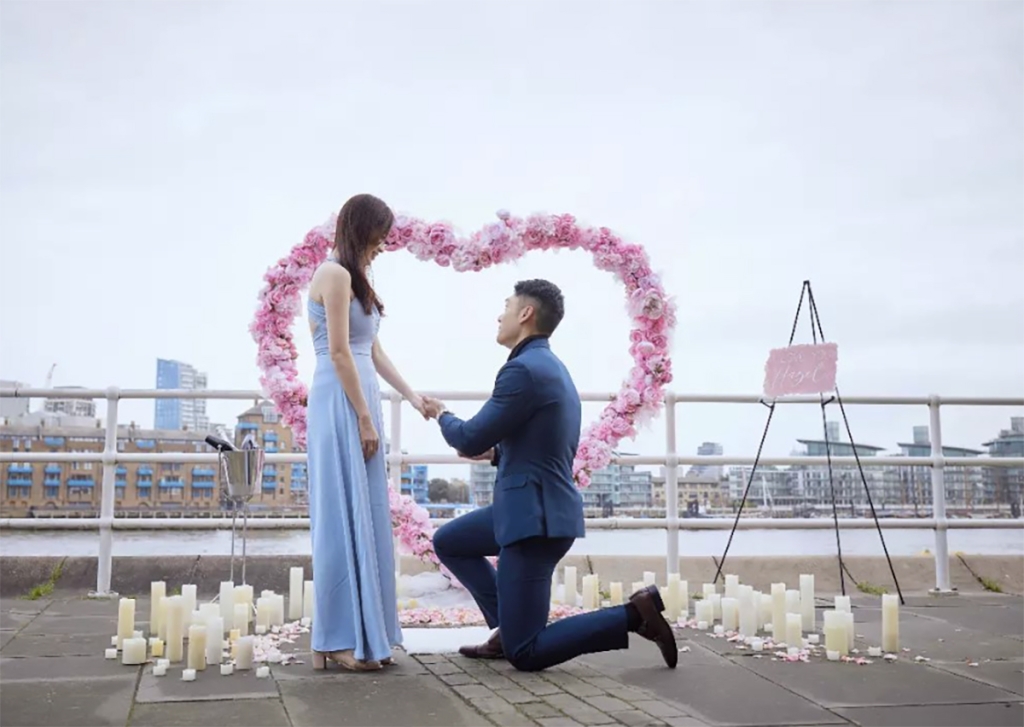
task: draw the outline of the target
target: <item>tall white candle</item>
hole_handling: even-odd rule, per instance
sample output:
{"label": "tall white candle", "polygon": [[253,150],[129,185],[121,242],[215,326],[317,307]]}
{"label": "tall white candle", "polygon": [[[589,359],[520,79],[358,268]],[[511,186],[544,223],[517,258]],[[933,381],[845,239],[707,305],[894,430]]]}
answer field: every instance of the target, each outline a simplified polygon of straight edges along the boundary
{"label": "tall white candle", "polygon": [[802,612],[800,596],[800,591],[793,589],[786,590],[786,613],[789,614],[793,613],[797,614],[801,614]]}
{"label": "tall white candle", "polygon": [[134,634],[135,614],[135,599],[127,598],[121,598],[119,601],[117,633],[118,641],[118,647],[123,648],[124,640],[133,638]]}
{"label": "tall white candle", "polygon": [[851,611],[851,600],[850,596],[835,595],[835,603],[834,607],[836,611],[846,612]]}
{"label": "tall white candle", "polygon": [[725,577],[725,596],[731,598],[738,599],[738,595],[739,579],[738,575],[728,574]]}
{"label": "tall white candle", "polygon": [[891,653],[897,653],[899,649],[899,601],[897,595],[891,594],[882,594],[882,647],[884,651]]}
{"label": "tall white candle", "polygon": [[632,582],[631,593],[635,593],[645,588],[645,584],[641,581],[636,582]]}
{"label": "tall white candle", "polygon": [[122,645],[122,665],[136,665],[143,664],[146,660],[147,643],[145,638],[139,637],[130,637],[123,640]]}
{"label": "tall white candle", "polygon": [[851,611],[842,611],[844,627],[847,635],[848,649],[852,650],[855,646],[855,633],[854,616],[851,609]]}
{"label": "tall white candle", "polygon": [[196,610],[197,598],[197,586],[194,584],[184,584],[182,587],[182,596],[186,604],[185,609],[186,627],[191,624],[194,610]]}
{"label": "tall white candle", "polygon": [[235,604],[244,603],[250,607],[250,611],[254,603],[254,595],[252,585],[246,584],[241,585],[236,585],[234,590],[235,592]]}
{"label": "tall white candle", "polygon": [[563,571],[564,591],[563,595],[564,603],[571,606],[576,606],[578,593],[577,582],[577,571],[576,567],[570,566],[566,566]]}
{"label": "tall white candle", "polygon": [[220,583],[219,600],[221,618],[222,618],[225,625],[232,623],[234,616],[234,583],[230,581]]}
{"label": "tall white candle", "polygon": [[792,647],[801,648],[802,644],[802,615],[798,613],[786,613],[786,622],[785,639],[787,646]]}
{"label": "tall white candle", "polygon": [[665,596],[666,612],[665,617],[672,623],[676,622],[680,615],[680,578],[678,573],[667,573],[666,598]]}
{"label": "tall white candle", "polygon": [[285,623],[285,598],[283,594],[274,594],[272,599],[273,613],[272,625],[281,626]]}
{"label": "tall white candle", "polygon": [[551,588],[551,604],[561,604],[563,600],[559,592],[558,573],[557,567],[552,571]]}
{"label": "tall white candle", "polygon": [[191,624],[188,628],[188,641],[187,668],[197,670],[206,670],[207,627],[202,624]]}
{"label": "tall white candle", "polygon": [[680,580],[678,588],[679,592],[678,604],[679,606],[679,616],[684,619],[688,619],[689,615],[689,588],[687,580]]}
{"label": "tall white candle", "polygon": [[161,640],[166,642],[167,638],[168,613],[169,607],[169,597],[164,596],[160,598],[158,610],[159,614],[159,626],[157,635]]}
{"label": "tall white candle", "polygon": [[237,640],[235,650],[235,668],[239,670],[248,670],[252,669],[254,650],[254,636],[243,635]]}
{"label": "tall white candle", "polygon": [[222,617],[218,615],[209,617],[206,624],[207,629],[206,650],[206,664],[217,664],[221,663],[224,627]]}
{"label": "tall white candle", "polygon": [[169,598],[166,614],[167,624],[166,655],[170,662],[180,662],[183,658],[184,601],[182,595],[176,595]]}
{"label": "tall white candle", "polygon": [[314,613],[315,599],[314,580],[306,580],[303,585],[303,618],[313,619]]}
{"label": "tall white candle", "polygon": [[773,605],[773,600],[771,595],[767,593],[762,593],[758,592],[758,608],[759,614],[758,619],[759,623],[758,625],[759,629],[764,629],[766,625],[771,622]]}
{"label": "tall white candle", "polygon": [[234,627],[242,636],[247,635],[249,631],[248,627],[249,623],[249,606],[245,603],[236,603],[234,607],[234,619],[233,621]]}
{"label": "tall white candle", "polygon": [[808,633],[814,631],[816,619],[815,612],[815,599],[814,574],[802,574],[799,576],[802,623],[803,630]]}
{"label": "tall white candle", "polygon": [[268,597],[260,596],[256,602],[256,615],[255,626],[268,629],[271,622],[271,612],[272,606]]}
{"label": "tall white candle", "polygon": [[702,593],[705,598],[709,597],[708,596],[716,593],[716,587],[714,583],[703,583],[702,586]]}
{"label": "tall white candle", "polygon": [[162,581],[151,582],[150,620],[149,627],[149,634],[157,637],[160,633],[160,599],[166,596],[166,583]]}
{"label": "tall white candle", "polygon": [[721,608],[722,616],[721,620],[723,627],[726,631],[735,631],[739,629],[738,608],[738,599],[727,596],[721,599]]}
{"label": "tall white candle", "polygon": [[786,590],[784,583],[771,583],[771,590],[772,615],[773,635],[775,640],[780,642],[785,639]]}
{"label": "tall white candle", "polygon": [[752,637],[756,635],[757,631],[757,608],[755,607],[754,592],[752,587],[747,585],[740,585],[738,589],[739,594],[738,603],[739,632],[746,637]]}
{"label": "tall white candle", "polygon": [[705,599],[702,599],[695,602],[695,617],[698,622],[705,622],[710,625],[714,620],[713,606],[709,600]]}
{"label": "tall white candle", "polygon": [[583,576],[582,583],[582,608],[589,610],[596,608],[594,604],[597,599],[596,581],[593,575],[588,574]]}
{"label": "tall white candle", "polygon": [[656,573],[651,571],[645,571],[643,574],[643,581],[646,586],[652,585],[656,585]]}
{"label": "tall white candle", "polygon": [[835,652],[841,655],[845,655],[849,653],[848,639],[846,632],[846,624],[842,612],[831,610],[824,612],[823,616],[824,620],[825,646],[827,652]]}
{"label": "tall white candle", "polygon": [[288,617],[290,621],[299,620],[302,616],[302,594],[304,575],[304,569],[301,567],[291,567],[289,571],[289,592]]}
{"label": "tall white candle", "polygon": [[610,604],[613,606],[622,605],[624,601],[623,596],[623,587],[621,582],[612,582],[610,585]]}
{"label": "tall white candle", "polygon": [[711,604],[713,617],[714,620],[721,620],[722,616],[722,608],[721,606],[722,598],[721,594],[716,593],[709,596],[707,600]]}

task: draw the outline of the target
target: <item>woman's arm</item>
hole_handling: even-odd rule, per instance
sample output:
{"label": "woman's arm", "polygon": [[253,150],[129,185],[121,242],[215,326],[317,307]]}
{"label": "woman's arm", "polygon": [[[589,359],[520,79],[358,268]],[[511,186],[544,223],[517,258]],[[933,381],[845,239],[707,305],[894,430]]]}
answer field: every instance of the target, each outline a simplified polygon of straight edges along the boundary
{"label": "woman's arm", "polygon": [[415,393],[403,378],[380,344],[379,339],[375,338],[372,348],[372,360],[377,372],[391,388],[407,400],[418,410],[422,410],[423,403],[421,397]]}
{"label": "woman's arm", "polygon": [[351,301],[351,274],[341,265],[332,265],[323,271],[329,276],[323,297],[323,302],[325,310],[330,358],[344,390],[356,413],[360,420],[370,420],[370,410],[364,395],[355,362],[349,344],[349,313]]}

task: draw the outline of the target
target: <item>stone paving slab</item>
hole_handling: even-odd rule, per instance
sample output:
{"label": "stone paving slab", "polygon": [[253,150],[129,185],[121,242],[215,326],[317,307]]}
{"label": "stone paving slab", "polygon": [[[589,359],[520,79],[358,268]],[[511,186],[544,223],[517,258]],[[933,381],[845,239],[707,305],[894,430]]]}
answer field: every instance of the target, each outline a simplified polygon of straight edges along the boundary
{"label": "stone paving slab", "polygon": [[132,711],[129,723],[130,727],[195,727],[201,725],[215,725],[219,727],[290,727],[291,723],[282,703],[268,700],[245,700],[241,701],[184,702],[169,706],[161,704],[136,704]]}
{"label": "stone paving slab", "polygon": [[1024,659],[1017,660],[972,662],[978,665],[973,667],[963,662],[931,662],[930,666],[970,679],[991,685],[1024,697]]}
{"label": "stone paving slab", "polygon": [[92,680],[88,679],[70,680],[63,679],[14,683],[0,688],[0,712],[4,727],[52,727],[70,725],[86,727],[122,727],[126,725],[132,706],[136,680],[133,673],[120,678]]}
{"label": "stone paving slab", "polygon": [[181,680],[183,665],[173,663],[164,677],[154,677],[151,665],[145,667],[135,696],[136,704],[151,703],[193,701],[256,699],[278,698],[277,682],[270,678],[257,678],[255,670],[238,671],[227,677],[221,675],[218,667],[211,667],[197,672],[195,682],[185,682]]}
{"label": "stone paving slab", "polygon": [[1024,707],[1019,703],[1000,704],[928,706],[886,707],[867,707],[836,710],[839,714],[864,727],[964,727],[969,725],[973,727],[1020,727],[1024,722]]}

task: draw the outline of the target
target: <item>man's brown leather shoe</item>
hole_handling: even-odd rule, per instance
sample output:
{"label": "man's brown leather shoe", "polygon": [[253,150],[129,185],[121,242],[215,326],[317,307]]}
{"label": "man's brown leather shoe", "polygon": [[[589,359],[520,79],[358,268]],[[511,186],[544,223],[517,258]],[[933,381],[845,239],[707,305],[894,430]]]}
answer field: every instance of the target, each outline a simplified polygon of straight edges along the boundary
{"label": "man's brown leather shoe", "polygon": [[642,620],[636,631],[639,635],[656,643],[660,650],[666,663],[669,668],[676,668],[678,660],[678,650],[675,638],[670,625],[662,615],[665,607],[656,585],[651,585],[633,594],[629,600],[636,608]]}
{"label": "man's brown leather shoe", "polygon": [[467,658],[478,659],[504,659],[505,657],[500,636],[500,631],[496,630],[485,644],[466,646],[459,647],[459,653]]}

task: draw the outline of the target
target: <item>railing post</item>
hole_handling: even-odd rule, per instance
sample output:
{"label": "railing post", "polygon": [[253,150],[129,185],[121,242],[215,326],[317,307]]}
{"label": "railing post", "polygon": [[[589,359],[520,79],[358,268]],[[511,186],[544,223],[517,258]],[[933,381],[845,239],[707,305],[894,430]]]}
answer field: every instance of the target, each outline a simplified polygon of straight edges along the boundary
{"label": "railing post", "polygon": [[676,403],[675,394],[669,390],[665,396],[666,428],[666,454],[665,487],[667,531],[667,574],[679,573],[679,523],[678,500],[678,459],[676,447]]}
{"label": "railing post", "polygon": [[940,399],[938,395],[930,395],[929,400],[931,451],[933,461],[931,469],[931,479],[933,503],[933,518],[935,522],[935,569],[936,583],[935,594],[947,594],[951,592],[949,571],[948,536],[946,513],[946,497],[944,477],[944,462],[941,424]]}
{"label": "railing post", "polygon": [[107,405],[105,442],[103,454],[101,488],[101,503],[99,527],[100,541],[97,569],[97,588],[89,595],[94,598],[108,598],[117,597],[117,593],[111,591],[112,569],[112,523],[114,518],[115,496],[115,485],[117,458],[118,409],[120,394],[118,387],[108,387],[106,394]]}
{"label": "railing post", "polygon": [[[401,431],[402,397],[392,389],[390,393],[390,407],[391,411],[390,424],[390,441],[388,455],[390,485],[399,496],[401,493],[401,473],[402,465],[401,442]],[[401,555],[399,551],[397,538],[395,538],[395,567],[396,585],[401,572]]]}

